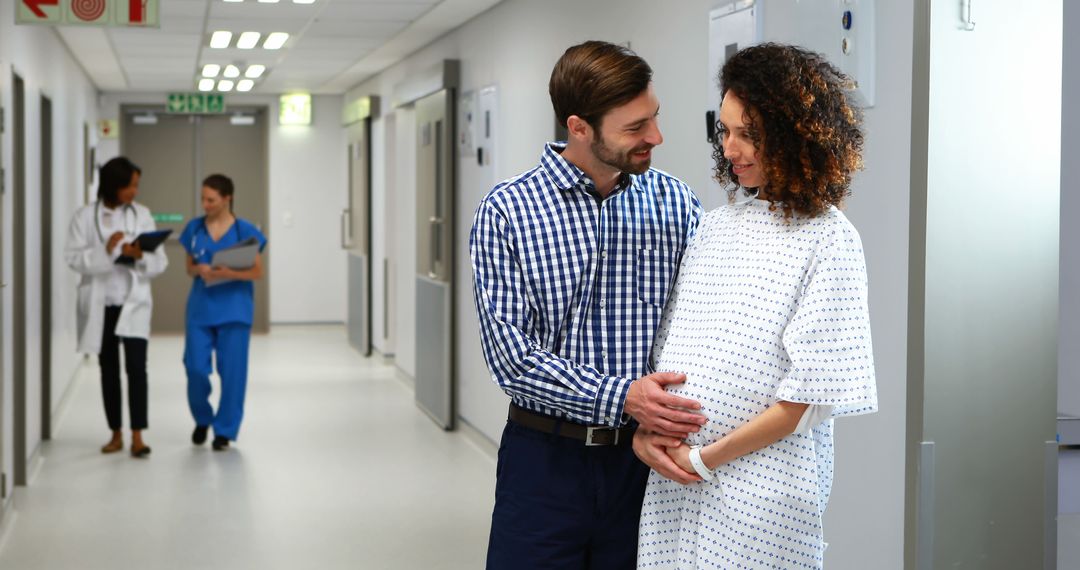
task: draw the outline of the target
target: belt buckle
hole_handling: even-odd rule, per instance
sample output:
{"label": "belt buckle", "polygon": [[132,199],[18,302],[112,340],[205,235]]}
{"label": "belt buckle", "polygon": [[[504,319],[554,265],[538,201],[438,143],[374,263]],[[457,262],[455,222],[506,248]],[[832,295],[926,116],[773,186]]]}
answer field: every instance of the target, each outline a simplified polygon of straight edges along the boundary
{"label": "belt buckle", "polygon": [[[594,446],[617,445],[618,443],[620,434],[618,428],[613,428],[601,426],[596,426],[592,427],[587,427],[585,446]],[[609,443],[599,443],[594,441],[594,434],[605,432],[607,431],[614,431],[614,440]]]}

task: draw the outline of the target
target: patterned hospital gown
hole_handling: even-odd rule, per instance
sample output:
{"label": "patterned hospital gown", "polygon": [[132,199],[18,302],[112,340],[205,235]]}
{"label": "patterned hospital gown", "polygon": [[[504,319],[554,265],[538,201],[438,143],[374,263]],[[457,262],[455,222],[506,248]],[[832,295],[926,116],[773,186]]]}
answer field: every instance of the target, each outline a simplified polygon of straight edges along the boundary
{"label": "patterned hospital gown", "polygon": [[[752,419],[779,400],[833,406],[833,417],[875,412],[877,404],[868,313],[865,265],[859,235],[841,212],[833,207],[816,218],[795,217],[789,222],[760,199],[718,208],[706,215],[688,249],[657,334],[653,355],[656,370],[684,372],[688,381],[671,392],[700,401],[710,422],[687,440],[691,445],[712,443]],[[640,521],[638,568],[691,569],[821,569],[824,547],[821,519],[829,496],[833,472],[833,423],[831,418],[806,432],[793,434],[772,445],[717,467],[717,479],[684,486],[651,472]]]}

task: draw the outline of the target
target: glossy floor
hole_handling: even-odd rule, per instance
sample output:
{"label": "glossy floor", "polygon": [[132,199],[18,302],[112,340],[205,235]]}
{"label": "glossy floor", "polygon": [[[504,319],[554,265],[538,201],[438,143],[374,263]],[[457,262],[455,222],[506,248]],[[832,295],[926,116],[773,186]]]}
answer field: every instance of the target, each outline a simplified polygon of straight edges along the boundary
{"label": "glossy floor", "polygon": [[217,453],[189,442],[192,425],[186,403],[180,337],[154,338],[150,344],[150,460],[135,460],[126,453],[103,456],[97,449],[107,438],[94,360],[88,361],[69,397],[52,441],[44,446],[30,486],[19,490],[0,545],[0,568],[7,570],[70,569],[368,569],[473,569],[482,567],[493,495],[495,464],[490,452],[459,432],[447,433],[436,427],[413,403],[411,389],[395,377],[393,366],[361,357],[347,345],[342,327],[276,327],[269,335],[254,337],[246,414],[239,440],[228,452]]}

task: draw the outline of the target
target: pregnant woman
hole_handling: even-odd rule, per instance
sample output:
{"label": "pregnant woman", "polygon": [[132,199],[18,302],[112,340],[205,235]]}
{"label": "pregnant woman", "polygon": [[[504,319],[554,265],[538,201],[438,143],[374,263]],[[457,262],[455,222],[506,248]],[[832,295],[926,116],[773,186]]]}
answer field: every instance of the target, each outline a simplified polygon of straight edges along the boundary
{"label": "pregnant woman", "polygon": [[[877,404],[867,302],[865,263],[858,233],[837,207],[849,192],[851,173],[861,166],[861,115],[849,99],[850,80],[819,56],[791,46],[767,44],[744,49],[730,58],[721,71],[720,133],[715,151],[717,179],[730,186],[731,203],[706,214],[688,248],[654,343],[655,370],[685,373],[687,382],[670,388],[680,396],[699,401],[709,422],[685,441],[638,430],[633,445],[640,458],[654,468],[647,487],[639,528],[638,568],[756,568],[815,569],[823,566],[822,519],[833,479],[833,417],[875,412]],[[751,199],[733,203],[739,186]]]}

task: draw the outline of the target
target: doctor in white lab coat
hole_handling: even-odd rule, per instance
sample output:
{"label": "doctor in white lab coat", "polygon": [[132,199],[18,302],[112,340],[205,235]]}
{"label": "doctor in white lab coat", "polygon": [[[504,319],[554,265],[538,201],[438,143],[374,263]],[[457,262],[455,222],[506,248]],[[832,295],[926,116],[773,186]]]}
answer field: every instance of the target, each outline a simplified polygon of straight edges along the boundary
{"label": "doctor in white lab coat", "polygon": [[[151,448],[143,441],[141,432],[148,427],[146,357],[152,310],[151,279],[164,272],[168,263],[162,246],[151,252],[143,252],[135,240],[139,234],[157,229],[150,210],[135,201],[142,171],[127,158],[117,157],[109,161],[100,169],[98,200],[79,209],[70,223],[65,252],[67,265],[81,276],[77,289],[77,317],[78,351],[86,353],[98,354],[105,411],[112,438],[102,449],[103,454],[123,450],[120,369],[120,347],[122,343],[128,382],[128,397],[132,435],[131,456],[148,457]],[[117,263],[121,255],[134,263]]]}

